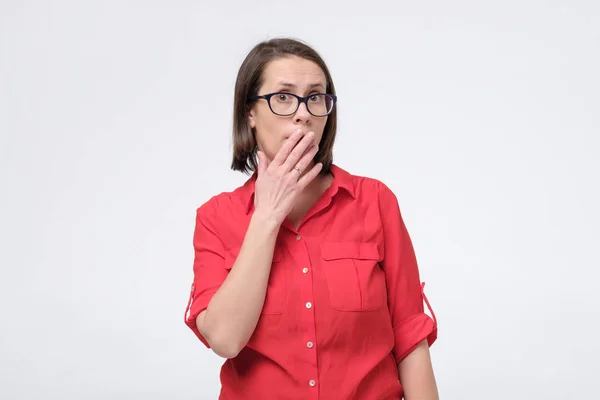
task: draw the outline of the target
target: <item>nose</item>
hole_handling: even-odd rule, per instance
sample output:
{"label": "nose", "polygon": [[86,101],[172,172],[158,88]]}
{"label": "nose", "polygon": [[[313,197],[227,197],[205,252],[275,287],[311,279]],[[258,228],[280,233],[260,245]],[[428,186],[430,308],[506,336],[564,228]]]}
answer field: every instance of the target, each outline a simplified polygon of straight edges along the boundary
{"label": "nose", "polygon": [[296,122],[308,122],[311,116],[311,115],[308,111],[307,107],[305,103],[301,103],[294,116]]}

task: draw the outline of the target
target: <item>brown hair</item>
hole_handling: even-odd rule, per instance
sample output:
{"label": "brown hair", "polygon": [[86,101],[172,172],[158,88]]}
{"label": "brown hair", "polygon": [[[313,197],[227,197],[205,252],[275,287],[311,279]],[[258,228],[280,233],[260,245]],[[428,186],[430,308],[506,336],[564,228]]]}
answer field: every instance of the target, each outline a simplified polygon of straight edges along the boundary
{"label": "brown hair", "polygon": [[[249,174],[257,168],[257,161],[256,154],[257,146],[254,133],[248,122],[247,115],[253,102],[248,100],[249,96],[256,95],[263,82],[263,73],[267,64],[272,61],[283,57],[296,56],[316,63],[324,72],[326,79],[326,93],[335,95],[335,89],[331,75],[324,61],[316,51],[305,43],[289,38],[276,38],[257,44],[248,54],[239,69],[235,85],[233,119],[233,157],[231,169]],[[316,163],[320,162],[324,165],[320,173],[329,173],[333,160],[333,145],[335,140],[337,124],[337,105],[328,117],[315,159]]]}

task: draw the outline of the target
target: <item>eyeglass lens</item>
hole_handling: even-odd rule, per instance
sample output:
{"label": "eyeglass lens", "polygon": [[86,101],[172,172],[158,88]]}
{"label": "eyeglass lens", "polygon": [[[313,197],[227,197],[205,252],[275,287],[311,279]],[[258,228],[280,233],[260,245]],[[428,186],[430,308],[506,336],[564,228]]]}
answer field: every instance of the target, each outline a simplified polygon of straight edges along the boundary
{"label": "eyeglass lens", "polygon": [[[274,113],[284,115],[294,114],[299,106],[299,99],[286,93],[278,93],[270,97],[270,105]],[[307,106],[310,113],[314,115],[321,116],[327,115],[333,109],[333,97],[323,94],[317,94],[310,97],[307,102]]]}

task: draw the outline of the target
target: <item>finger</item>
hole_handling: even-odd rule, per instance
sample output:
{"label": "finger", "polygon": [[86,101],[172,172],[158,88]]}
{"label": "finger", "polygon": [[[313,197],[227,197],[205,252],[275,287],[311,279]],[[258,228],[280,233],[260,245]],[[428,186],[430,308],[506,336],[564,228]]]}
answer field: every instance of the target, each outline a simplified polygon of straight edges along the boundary
{"label": "finger", "polygon": [[[318,147],[317,145],[313,145],[305,152],[297,163],[293,168],[299,170],[300,173],[309,167],[309,166],[313,160],[318,151]],[[293,171],[291,172],[295,172],[297,171]]]}
{"label": "finger", "polygon": [[314,132],[308,132],[305,136],[294,148],[285,161],[283,165],[285,172],[291,171],[295,167],[299,161],[311,146],[315,137]]}
{"label": "finger", "polygon": [[263,175],[265,171],[268,166],[268,160],[265,154],[261,151],[257,151],[258,162],[259,161],[257,170],[258,176],[259,176]]}
{"label": "finger", "polygon": [[289,155],[292,151],[296,145],[304,135],[300,129],[298,129],[292,133],[288,139],[284,142],[279,150],[275,156],[272,162],[273,165],[279,166],[283,165]]}
{"label": "finger", "polygon": [[313,180],[318,176],[322,169],[323,165],[322,163],[316,163],[310,170],[299,179],[298,184],[303,190],[312,180]]}

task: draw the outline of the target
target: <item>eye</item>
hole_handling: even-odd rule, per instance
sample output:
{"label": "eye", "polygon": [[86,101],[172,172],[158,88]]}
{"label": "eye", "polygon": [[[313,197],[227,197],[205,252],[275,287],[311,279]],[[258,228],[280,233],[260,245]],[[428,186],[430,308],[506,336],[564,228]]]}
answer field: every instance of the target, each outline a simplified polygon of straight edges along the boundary
{"label": "eye", "polygon": [[275,95],[276,100],[280,102],[286,102],[290,101],[290,97],[288,94],[282,93],[278,93],[280,94]]}
{"label": "eye", "polygon": [[312,102],[319,102],[323,100],[323,95],[319,94],[314,94],[309,97],[309,101]]}

